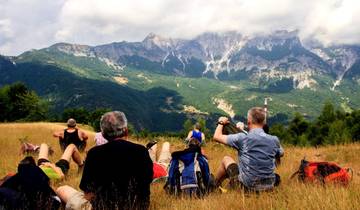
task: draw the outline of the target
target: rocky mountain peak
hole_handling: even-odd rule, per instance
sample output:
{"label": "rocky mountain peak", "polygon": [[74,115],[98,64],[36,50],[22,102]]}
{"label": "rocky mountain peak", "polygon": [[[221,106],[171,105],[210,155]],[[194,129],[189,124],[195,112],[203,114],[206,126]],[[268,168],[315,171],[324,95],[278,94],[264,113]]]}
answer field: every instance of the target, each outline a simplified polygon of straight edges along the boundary
{"label": "rocky mountain peak", "polygon": [[279,30],[268,34],[245,36],[237,31],[221,32],[209,32],[201,34],[192,39],[174,39],[151,33],[141,42],[124,42],[107,44],[93,47],[66,43],[59,43],[50,47],[65,53],[80,56],[97,57],[103,60],[108,60],[119,66],[131,66],[135,68],[146,69],[150,68],[158,73],[174,74],[184,76],[207,76],[211,77],[232,79],[234,74],[238,75],[243,74],[252,75],[252,78],[266,77],[271,78],[277,77],[288,78],[305,78],[308,82],[315,74],[324,74],[337,75],[340,82],[347,71],[352,71],[353,67],[360,59],[360,48],[353,46],[336,46],[326,47],[307,40],[304,46],[296,31]]}
{"label": "rocky mountain peak", "polygon": [[171,48],[173,48],[175,43],[171,38],[165,38],[161,36],[154,33],[150,33],[142,42],[144,44],[145,48],[150,49],[155,47],[159,47],[161,49],[165,50]]}
{"label": "rocky mountain peak", "polygon": [[259,50],[270,51],[272,50],[274,46],[287,47],[287,48],[302,47],[302,44],[299,37],[298,36],[298,32],[296,31],[292,31],[290,32],[282,30],[280,31],[276,31],[268,35],[262,35],[256,36],[249,40],[248,44],[247,42],[247,47],[251,47],[259,49]]}
{"label": "rocky mountain peak", "polygon": [[87,45],[74,44],[66,43],[58,43],[53,45],[48,49],[56,49],[62,52],[76,56],[82,56],[93,57],[95,56],[93,52],[92,51],[92,47]]}

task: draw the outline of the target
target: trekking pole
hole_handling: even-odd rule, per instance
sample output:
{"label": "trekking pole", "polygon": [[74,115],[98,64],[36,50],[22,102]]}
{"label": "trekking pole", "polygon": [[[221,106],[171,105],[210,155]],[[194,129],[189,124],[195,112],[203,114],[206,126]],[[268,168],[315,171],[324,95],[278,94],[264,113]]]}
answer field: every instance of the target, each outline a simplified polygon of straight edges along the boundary
{"label": "trekking pole", "polygon": [[229,123],[225,125],[224,125],[223,129],[223,133],[226,135],[230,134],[234,134],[238,133],[243,132],[246,134],[247,134],[247,131],[244,129],[240,129],[234,121],[233,118],[230,117],[229,119]]}
{"label": "trekking pole", "polygon": [[268,100],[272,98],[268,97],[265,97],[264,100],[264,104],[265,118],[265,122],[267,122],[268,114]]}

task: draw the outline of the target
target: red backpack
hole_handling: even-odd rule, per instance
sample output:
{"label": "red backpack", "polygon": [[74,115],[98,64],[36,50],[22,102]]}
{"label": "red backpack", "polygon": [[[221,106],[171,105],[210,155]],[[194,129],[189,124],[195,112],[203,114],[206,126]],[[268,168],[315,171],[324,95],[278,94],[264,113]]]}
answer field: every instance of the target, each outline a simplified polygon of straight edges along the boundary
{"label": "red backpack", "polygon": [[298,170],[290,177],[293,178],[297,175],[299,180],[305,182],[318,182],[323,184],[332,183],[337,183],[345,186],[348,185],[352,178],[352,170],[349,168],[343,168],[335,163],[327,162],[313,162],[307,161],[303,159]]}

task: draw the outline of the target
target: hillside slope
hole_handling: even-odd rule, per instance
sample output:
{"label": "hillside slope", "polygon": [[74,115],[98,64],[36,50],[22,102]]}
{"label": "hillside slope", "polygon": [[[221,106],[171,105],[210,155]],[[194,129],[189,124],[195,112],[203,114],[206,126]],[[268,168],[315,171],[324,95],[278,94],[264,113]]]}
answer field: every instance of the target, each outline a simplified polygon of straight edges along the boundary
{"label": "hillside slope", "polygon": [[52,104],[52,112],[61,113],[65,108],[82,107],[93,109],[101,107],[121,110],[128,114],[130,121],[138,129],[148,129],[152,131],[180,131],[185,118],[205,117],[211,128],[219,115],[227,115],[242,121],[249,107],[262,106],[265,97],[269,97],[270,123],[275,121],[286,123],[297,111],[311,119],[319,113],[325,101],[329,101],[347,111],[360,108],[360,89],[359,68],[360,48],[356,46],[334,46],[327,48],[320,46],[305,46],[295,32],[279,31],[273,34],[254,37],[245,37],[240,34],[232,32],[222,34],[218,33],[206,33],[192,40],[166,39],[152,33],[141,42],[126,42],[114,43],[98,46],[91,46],[63,43],[59,43],[44,49],[28,51],[16,57],[11,58],[0,56],[0,86],[20,80]]}

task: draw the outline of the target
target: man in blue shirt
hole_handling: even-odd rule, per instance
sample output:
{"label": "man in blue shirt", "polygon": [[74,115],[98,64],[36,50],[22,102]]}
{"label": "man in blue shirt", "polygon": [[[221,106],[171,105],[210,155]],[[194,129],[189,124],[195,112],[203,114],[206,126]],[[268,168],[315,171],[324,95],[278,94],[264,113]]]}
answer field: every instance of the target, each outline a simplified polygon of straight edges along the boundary
{"label": "man in blue shirt", "polygon": [[240,183],[246,190],[258,191],[269,190],[273,188],[276,183],[275,164],[275,157],[279,156],[283,156],[284,152],[277,137],[265,133],[263,129],[266,119],[266,113],[263,108],[257,107],[249,109],[247,116],[247,122],[249,130],[249,134],[240,133],[228,135],[222,134],[223,126],[229,123],[228,117],[220,117],[214,135],[214,140],[232,147],[238,150],[238,165],[231,157],[227,156],[224,157],[215,177],[217,186],[220,186],[222,182],[227,178],[231,179],[229,183],[231,187],[236,187]]}

